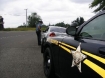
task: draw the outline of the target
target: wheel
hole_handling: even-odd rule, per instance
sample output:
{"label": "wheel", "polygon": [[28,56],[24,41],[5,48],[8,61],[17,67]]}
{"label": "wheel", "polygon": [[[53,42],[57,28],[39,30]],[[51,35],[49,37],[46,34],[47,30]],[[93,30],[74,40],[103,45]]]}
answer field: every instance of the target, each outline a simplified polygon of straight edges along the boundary
{"label": "wheel", "polygon": [[46,48],[44,53],[43,54],[43,58],[44,60],[43,61],[44,73],[47,78],[55,78],[54,68],[52,59],[51,50],[48,48]]}

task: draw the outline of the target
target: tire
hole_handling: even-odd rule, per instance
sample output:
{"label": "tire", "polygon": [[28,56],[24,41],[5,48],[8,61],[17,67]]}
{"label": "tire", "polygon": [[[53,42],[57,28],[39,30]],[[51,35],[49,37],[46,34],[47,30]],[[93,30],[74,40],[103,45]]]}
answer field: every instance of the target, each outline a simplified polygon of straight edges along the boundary
{"label": "tire", "polygon": [[44,53],[43,54],[43,58],[44,60],[43,61],[44,73],[47,78],[55,78],[55,74],[54,70],[53,61],[51,53],[51,50],[48,48],[46,48]]}

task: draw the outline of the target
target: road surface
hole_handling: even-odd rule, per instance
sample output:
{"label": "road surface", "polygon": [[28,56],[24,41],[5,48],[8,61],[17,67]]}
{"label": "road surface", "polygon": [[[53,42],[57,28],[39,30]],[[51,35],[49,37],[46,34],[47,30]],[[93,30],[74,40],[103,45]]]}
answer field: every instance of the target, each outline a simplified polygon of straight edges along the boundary
{"label": "road surface", "polygon": [[43,57],[40,51],[40,46],[37,45],[37,40],[35,31],[9,31],[9,32],[7,31],[3,32],[5,31],[0,31],[0,78],[47,78],[44,76],[43,69],[43,60],[42,56]]}

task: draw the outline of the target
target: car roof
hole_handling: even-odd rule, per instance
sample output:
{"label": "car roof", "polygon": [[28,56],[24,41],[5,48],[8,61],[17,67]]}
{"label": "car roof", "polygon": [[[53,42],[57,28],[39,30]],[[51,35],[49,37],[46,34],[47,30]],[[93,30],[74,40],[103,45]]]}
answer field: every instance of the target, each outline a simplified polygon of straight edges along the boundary
{"label": "car roof", "polygon": [[62,28],[67,29],[65,27],[55,26],[49,26],[49,28]]}

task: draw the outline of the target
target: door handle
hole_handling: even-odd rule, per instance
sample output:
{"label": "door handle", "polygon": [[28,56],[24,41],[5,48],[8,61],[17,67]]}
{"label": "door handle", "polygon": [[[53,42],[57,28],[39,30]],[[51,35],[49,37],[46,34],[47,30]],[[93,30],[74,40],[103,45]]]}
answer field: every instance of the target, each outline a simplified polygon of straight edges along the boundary
{"label": "door handle", "polygon": [[105,48],[100,48],[99,51],[100,54],[105,55]]}

